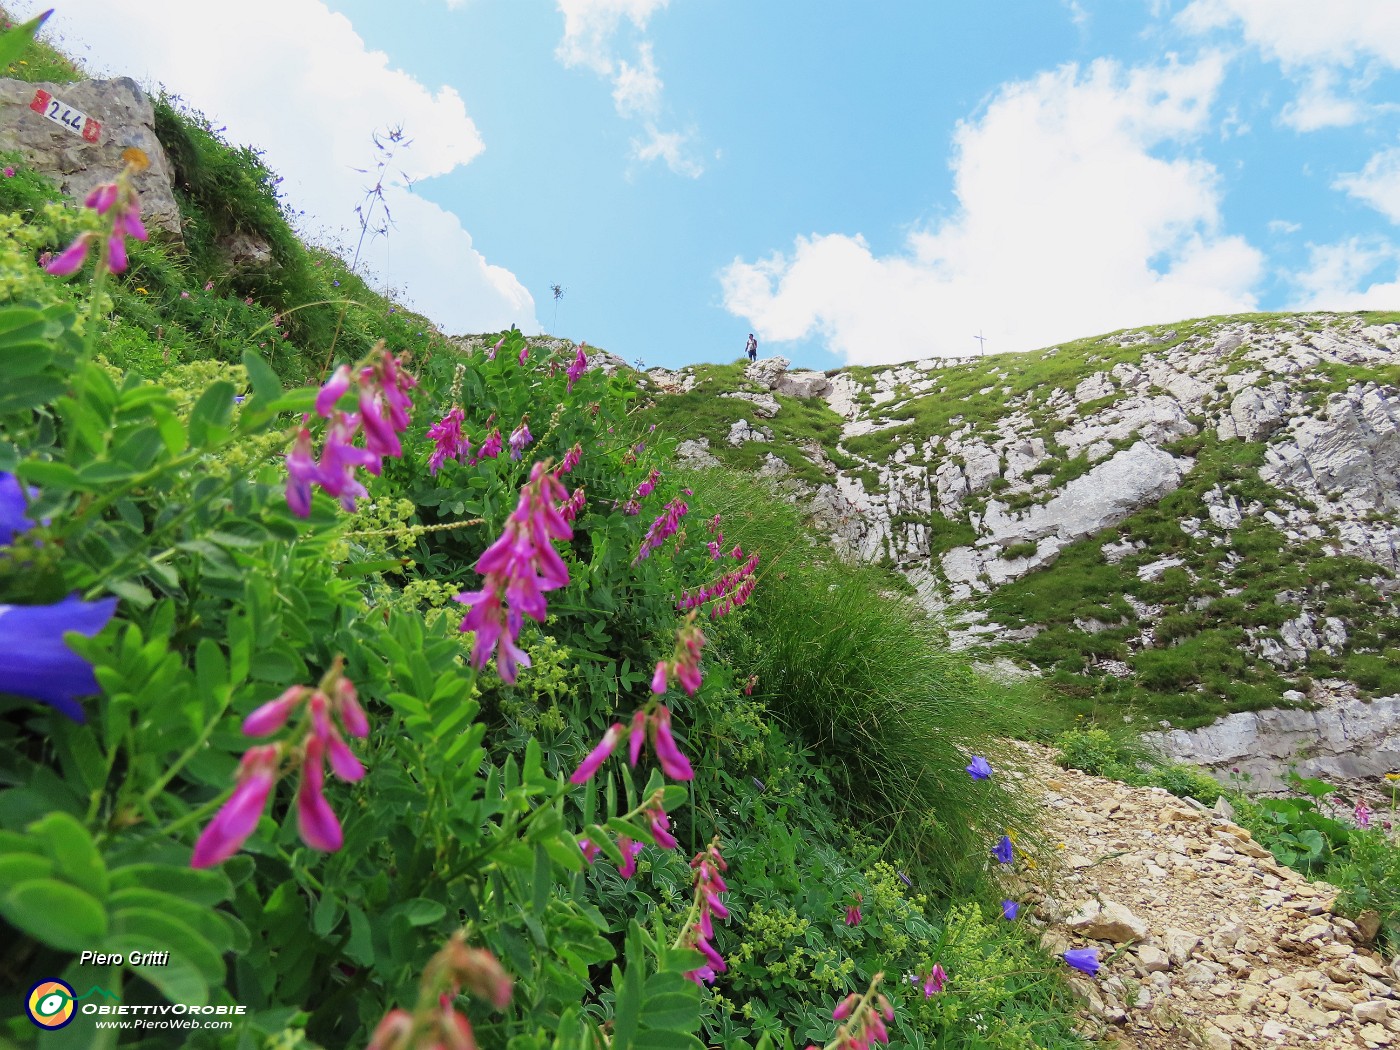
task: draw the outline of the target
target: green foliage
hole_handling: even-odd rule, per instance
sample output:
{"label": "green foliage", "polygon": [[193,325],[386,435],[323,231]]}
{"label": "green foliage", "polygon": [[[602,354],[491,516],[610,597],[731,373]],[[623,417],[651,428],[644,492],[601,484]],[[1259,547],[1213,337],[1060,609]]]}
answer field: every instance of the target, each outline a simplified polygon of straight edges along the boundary
{"label": "green foliage", "polygon": [[893,595],[881,569],[845,563],[804,537],[795,508],[757,489],[751,480],[709,470],[692,479],[697,499],[720,511],[726,539],[763,552],[763,578],[746,615],[744,634],[726,640],[737,673],[757,675],[755,695],[807,745],[823,752],[838,790],[858,825],[886,829],[899,851],[924,866],[943,891],[978,887],[984,849],[977,829],[1027,820],[1022,805],[994,781],[990,787],[971,781],[963,770],[970,754],[993,747],[988,736],[1032,733],[1039,717],[1032,704],[1007,703],[1004,688],[979,678],[966,659],[944,651],[938,630],[909,599]]}

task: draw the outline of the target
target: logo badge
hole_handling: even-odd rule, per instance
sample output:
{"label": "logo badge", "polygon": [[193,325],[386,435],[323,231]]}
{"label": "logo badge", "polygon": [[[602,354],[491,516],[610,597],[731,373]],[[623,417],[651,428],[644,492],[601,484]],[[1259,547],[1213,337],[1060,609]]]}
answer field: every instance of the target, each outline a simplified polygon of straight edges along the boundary
{"label": "logo badge", "polygon": [[63,1028],[72,1021],[76,1013],[74,989],[64,981],[56,979],[46,979],[37,983],[31,988],[26,1001],[27,1016],[33,1024],[42,1029],[51,1030]]}

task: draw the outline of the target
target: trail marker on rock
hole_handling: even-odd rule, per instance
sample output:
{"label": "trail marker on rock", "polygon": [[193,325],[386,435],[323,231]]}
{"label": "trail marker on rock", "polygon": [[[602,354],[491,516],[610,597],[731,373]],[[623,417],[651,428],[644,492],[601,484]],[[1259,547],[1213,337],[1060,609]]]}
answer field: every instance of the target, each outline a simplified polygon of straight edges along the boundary
{"label": "trail marker on rock", "polygon": [[29,108],[49,120],[81,136],[84,140],[94,143],[99,141],[102,126],[100,122],[61,101],[43,89],[37,89],[30,103]]}

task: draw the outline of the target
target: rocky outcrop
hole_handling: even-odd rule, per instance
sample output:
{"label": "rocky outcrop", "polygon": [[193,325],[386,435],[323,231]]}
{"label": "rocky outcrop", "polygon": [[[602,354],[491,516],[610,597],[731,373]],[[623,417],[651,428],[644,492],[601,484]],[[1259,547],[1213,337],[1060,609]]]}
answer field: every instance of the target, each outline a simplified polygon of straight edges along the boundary
{"label": "rocky outcrop", "polygon": [[[134,178],[141,199],[143,219],[147,227],[178,239],[181,231],[180,213],[172,192],[170,164],[154,130],[154,115],[150,99],[130,77],[110,80],[91,80],[63,85],[0,79],[0,149],[19,151],[36,171],[53,177],[65,195],[80,201],[98,184],[112,181],[124,166],[122,151],[133,146],[145,152],[150,166]],[[101,129],[94,142],[29,108],[39,90],[101,123]]]}
{"label": "rocky outcrop", "polygon": [[[839,549],[866,560],[889,560],[906,574],[926,608],[940,616],[956,602],[982,619],[950,630],[957,645],[1002,645],[1057,630],[1032,648],[1077,676],[1113,677],[1126,689],[1202,690],[1218,706],[1268,691],[1279,697],[1315,678],[1346,678],[1369,693],[1394,691],[1386,666],[1400,623],[1400,325],[1370,323],[1365,315],[1317,314],[1201,320],[1079,341],[1042,351],[957,362],[934,360],[832,373],[794,372],[782,357],[747,364],[740,388],[715,392],[744,401],[748,420],[770,418],[778,397],[822,397],[840,423],[839,439],[828,450],[773,448],[773,455],[791,465],[804,456],[829,479],[825,484],[793,479],[789,492],[805,491],[808,509]],[[1036,574],[1062,572],[1068,555],[1075,566],[1121,566],[1095,576],[1091,588],[1057,576],[1044,593],[1061,593],[1087,610],[1031,623]],[[784,442],[788,427],[763,428],[730,415],[710,440],[715,459],[750,441]],[[1171,648],[1196,641],[1216,654],[1200,674]],[[1140,685],[1145,668],[1156,668],[1159,685]],[[997,591],[1024,580],[1004,603]],[[1171,516],[1153,512],[1170,499]],[[671,383],[688,383],[684,368]]]}
{"label": "rocky outcrop", "polygon": [[1400,768],[1400,697],[1390,697],[1368,702],[1353,700],[1310,711],[1282,709],[1235,713],[1201,729],[1144,734],[1147,742],[1168,758],[1202,766],[1225,781],[1233,773],[1247,775],[1253,790],[1270,791],[1285,788],[1287,770],[1294,766],[1300,775],[1326,779],[1375,777]]}

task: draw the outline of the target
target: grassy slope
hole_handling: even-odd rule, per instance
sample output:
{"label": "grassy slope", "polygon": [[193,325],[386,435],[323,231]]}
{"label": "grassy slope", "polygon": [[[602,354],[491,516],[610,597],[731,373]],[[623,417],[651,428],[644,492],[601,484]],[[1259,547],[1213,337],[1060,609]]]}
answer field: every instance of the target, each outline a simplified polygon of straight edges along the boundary
{"label": "grassy slope", "polygon": [[[1337,555],[1318,540],[1289,544],[1280,531],[1258,516],[1249,516],[1226,548],[1186,535],[1178,522],[1201,513],[1201,496],[1216,485],[1245,504],[1284,509],[1288,499],[1258,478],[1264,443],[1220,442],[1206,430],[1169,448],[1198,462],[1178,491],[1114,528],[1071,545],[1054,564],[1001,588],[974,604],[1008,627],[1042,626],[1034,640],[1002,648],[1047,670],[1069,715],[1114,716],[1127,712],[1192,726],[1231,711],[1277,706],[1288,689],[1306,690],[1314,678],[1341,678],[1373,696],[1400,692],[1400,615],[1371,582],[1385,571],[1359,559]],[[874,404],[877,367],[843,369],[861,388],[857,397],[873,421],[890,427],[839,441],[839,420],[821,400],[797,403],[803,411],[790,413],[788,397],[775,419],[758,421],[774,433],[773,443],[730,447],[725,439],[730,422],[745,416],[753,422],[752,406],[719,393],[756,387],[744,379],[741,364],[697,366],[698,385],[686,395],[658,397],[653,413],[661,429],[679,438],[708,437],[712,453],[728,466],[752,469],[771,453],[789,464],[800,480],[819,484],[823,473],[804,455],[803,442],[818,441],[829,459],[873,490],[881,466],[903,447],[904,461],[937,467],[940,455],[927,442],[958,432],[963,438],[989,435],[1012,407],[1028,416],[1049,451],[1030,491],[1005,492],[1005,478],[964,503],[963,514],[951,520],[938,513],[910,518],[929,525],[933,568],[942,552],[973,540],[967,512],[981,513],[992,496],[1015,510],[1036,502],[1093,466],[1085,455],[1070,456],[1054,443],[1054,431],[1065,425],[1045,403],[1056,389],[1073,390],[1082,379],[1239,321],[1275,331],[1316,331],[1349,316],[1253,314],[1199,319],[1137,331],[1152,339],[1121,347],[1122,331],[1018,355],[1003,354],[925,374],[932,385],[895,387],[893,399]],[[1345,617],[1354,632],[1347,653],[1336,657],[1320,652],[1286,674],[1240,648],[1248,630],[1269,638],[1298,610],[1277,600],[1280,591],[1302,591],[1329,616]],[[1295,385],[1321,405],[1328,395],[1360,382],[1400,386],[1400,365],[1329,367]],[[1145,627],[1125,596],[1162,608],[1154,645],[1139,649],[1128,645]],[[1142,542],[1146,547],[1113,565],[1100,552],[1103,544],[1123,537]],[[1154,581],[1138,580],[1137,569],[1168,554],[1185,563]],[[1122,679],[1104,671],[1102,660],[1124,661],[1133,675]],[[1368,324],[1395,323],[1400,313],[1356,314]],[[1114,401],[1114,397],[1079,407],[1081,417]]]}

